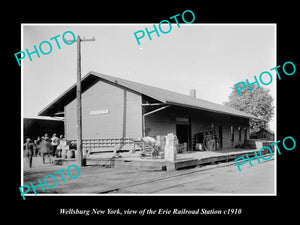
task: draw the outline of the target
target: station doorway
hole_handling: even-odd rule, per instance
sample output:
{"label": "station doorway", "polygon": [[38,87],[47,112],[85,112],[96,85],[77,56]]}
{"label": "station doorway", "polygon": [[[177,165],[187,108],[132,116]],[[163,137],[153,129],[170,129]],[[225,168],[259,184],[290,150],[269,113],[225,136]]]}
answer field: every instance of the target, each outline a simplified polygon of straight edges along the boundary
{"label": "station doorway", "polygon": [[190,120],[184,118],[185,120],[178,118],[176,118],[176,134],[179,144],[187,143],[187,149],[185,150],[191,150],[191,129]]}

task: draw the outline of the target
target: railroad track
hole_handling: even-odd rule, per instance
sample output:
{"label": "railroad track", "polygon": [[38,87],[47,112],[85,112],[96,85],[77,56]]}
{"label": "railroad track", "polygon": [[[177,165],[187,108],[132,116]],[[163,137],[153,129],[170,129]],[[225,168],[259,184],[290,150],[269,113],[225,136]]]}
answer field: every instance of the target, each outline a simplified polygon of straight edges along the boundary
{"label": "railroad track", "polygon": [[[130,185],[125,186],[96,193],[98,194],[112,194],[116,193],[120,194],[124,193],[124,194],[128,193],[137,194],[151,194],[172,188],[179,186],[199,180],[199,176],[190,176],[196,174],[210,171],[219,168],[227,167],[236,164],[235,162],[227,162],[225,163],[205,166],[198,168],[192,170],[194,171],[180,171],[181,173],[155,179],[148,180],[143,182],[137,183]],[[212,174],[206,173],[201,175],[203,179],[213,176]],[[129,189],[142,190],[148,189],[147,191],[142,193],[133,191]],[[263,164],[269,161],[265,161],[260,163]],[[180,182],[176,181],[177,178],[179,178]],[[159,184],[163,187],[158,188]],[[270,161],[275,159],[271,159]]]}

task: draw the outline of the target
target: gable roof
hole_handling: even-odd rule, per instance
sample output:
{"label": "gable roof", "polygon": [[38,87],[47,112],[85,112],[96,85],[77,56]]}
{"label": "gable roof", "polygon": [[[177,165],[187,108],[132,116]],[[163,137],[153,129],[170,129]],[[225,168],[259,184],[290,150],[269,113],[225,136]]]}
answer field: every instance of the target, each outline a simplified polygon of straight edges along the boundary
{"label": "gable roof", "polygon": [[[103,74],[91,71],[85,76],[81,79],[82,87],[82,92],[83,92],[100,80],[102,80],[110,82],[137,92],[155,99],[163,103],[171,105],[176,105],[185,107],[198,109],[241,117],[248,118],[261,119],[254,116],[244,112],[237,110],[233,108],[201,99],[192,97],[188,95],[185,95],[171,91],[135,82],[116,77]],[[41,116],[53,116],[55,113],[63,111],[63,107],[76,98],[76,83],[67,90],[61,95],[57,98],[41,111],[38,115]]]}

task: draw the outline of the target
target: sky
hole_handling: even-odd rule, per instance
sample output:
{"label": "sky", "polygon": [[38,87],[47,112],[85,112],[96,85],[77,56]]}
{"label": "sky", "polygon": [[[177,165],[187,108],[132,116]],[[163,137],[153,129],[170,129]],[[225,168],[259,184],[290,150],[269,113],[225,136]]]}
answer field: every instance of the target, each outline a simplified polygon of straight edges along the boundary
{"label": "sky", "polygon": [[[81,67],[82,77],[90,71],[94,71],[158,87],[188,95],[190,89],[196,89],[196,97],[221,104],[227,100],[234,84],[245,80],[254,81],[253,75],[259,76],[262,71],[269,71],[275,79],[275,72],[269,70],[276,66],[276,24],[180,24],[180,28],[174,23],[170,32],[166,34],[160,33],[159,38],[154,31],[151,35],[152,41],[146,36],[140,40],[141,46],[137,42],[133,33],[141,30],[145,31],[146,26],[151,32],[154,23],[158,26],[157,22],[145,24],[22,24],[21,51],[26,49],[30,52],[34,51],[34,44],[38,48],[41,42],[48,41],[52,44],[52,52],[47,55],[40,54],[40,58],[35,54],[31,55],[32,61],[26,56],[22,61],[22,111],[23,117],[32,118],[37,118],[39,112],[76,82],[76,43],[67,46],[61,38],[66,31],[71,31],[77,36],[88,38],[95,37],[95,42],[81,42]],[[270,89],[270,93],[276,101],[276,78],[271,84],[263,87]],[[57,39],[62,49],[58,49],[57,44],[49,38],[60,35]],[[270,129],[275,130],[275,118],[270,123]],[[43,44],[43,51],[48,52],[47,44]],[[66,34],[66,39],[72,39],[72,35]],[[163,30],[168,30],[168,25],[162,27]]]}

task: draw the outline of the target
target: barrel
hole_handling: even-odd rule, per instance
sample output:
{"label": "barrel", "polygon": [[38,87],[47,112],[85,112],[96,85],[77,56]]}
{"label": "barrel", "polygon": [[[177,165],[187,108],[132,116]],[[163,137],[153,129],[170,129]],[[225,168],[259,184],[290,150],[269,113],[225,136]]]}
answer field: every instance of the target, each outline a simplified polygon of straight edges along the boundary
{"label": "barrel", "polygon": [[67,157],[68,159],[75,158],[75,150],[71,149],[72,150],[67,151]]}

